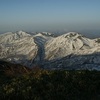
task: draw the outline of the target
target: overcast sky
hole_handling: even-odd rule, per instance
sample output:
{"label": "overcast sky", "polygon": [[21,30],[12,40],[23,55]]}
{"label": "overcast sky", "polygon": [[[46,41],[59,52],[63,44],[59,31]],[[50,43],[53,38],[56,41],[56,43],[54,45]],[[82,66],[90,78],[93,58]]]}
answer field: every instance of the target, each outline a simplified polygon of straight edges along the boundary
{"label": "overcast sky", "polygon": [[100,0],[0,0],[0,32],[13,31],[23,30],[28,31],[67,31],[79,31],[79,32],[83,30],[95,30],[100,31]]}

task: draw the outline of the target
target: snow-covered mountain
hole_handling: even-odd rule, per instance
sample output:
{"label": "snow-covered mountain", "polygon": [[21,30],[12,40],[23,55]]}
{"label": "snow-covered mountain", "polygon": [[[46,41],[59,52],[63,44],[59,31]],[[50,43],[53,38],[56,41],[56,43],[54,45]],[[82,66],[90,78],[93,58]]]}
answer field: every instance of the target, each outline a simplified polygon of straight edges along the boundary
{"label": "snow-covered mountain", "polygon": [[51,60],[56,59],[58,59],[64,57],[71,54],[75,54],[79,55],[90,54],[95,52],[99,52],[100,50],[99,51],[100,46],[99,46],[100,44],[95,41],[97,40],[93,40],[85,37],[78,33],[74,32],[71,32],[67,33],[63,35],[59,36],[48,41],[45,46],[45,56],[46,54],[45,59]]}
{"label": "snow-covered mountain", "polygon": [[10,32],[3,34],[0,35],[0,59],[8,60],[8,61],[23,63],[28,63],[25,61],[33,59],[37,54],[38,48],[36,43],[35,45],[34,39],[31,35],[25,32],[21,31],[14,33]]}
{"label": "snow-covered mountain", "polygon": [[[49,35],[45,33],[46,34],[38,33],[34,35],[30,35],[30,34],[23,31],[17,31],[19,32],[11,33],[13,32],[8,32],[0,35],[0,59],[1,59],[17,63],[21,63],[22,64],[28,65],[32,64],[33,61],[33,64],[35,60],[36,64],[38,61],[38,63],[41,61],[39,61],[42,56],[43,49],[43,45],[44,45],[46,41],[54,37],[49,36],[51,35],[49,33]],[[40,51],[41,53],[39,53]]]}
{"label": "snow-covered mountain", "polygon": [[85,37],[78,33],[74,32],[71,32],[67,33],[63,35],[59,36],[48,41],[45,46],[45,59],[46,59],[49,61],[44,64],[44,68],[46,68],[46,67],[50,69],[78,69],[76,70],[81,69],[88,69],[92,70],[93,69],[100,70],[100,41],[99,37],[98,39],[90,39]]}
{"label": "snow-covered mountain", "polygon": [[[100,59],[99,55],[100,49],[100,40],[99,38],[95,39],[90,39],[80,34],[75,32],[71,32],[55,37],[54,34],[46,32],[44,32],[33,34],[33,35],[26,32],[20,31],[13,33],[12,32],[8,32],[0,35],[0,59],[6,60],[11,62],[20,63],[29,66],[33,66],[34,64],[38,65],[42,65],[45,68],[63,68],[72,69],[73,67],[77,69],[83,68],[82,69],[88,68],[92,69],[88,66],[91,66],[93,70],[94,69],[100,69]],[[76,67],[76,66],[81,66],[77,68]],[[94,64],[94,68],[93,66]]]}

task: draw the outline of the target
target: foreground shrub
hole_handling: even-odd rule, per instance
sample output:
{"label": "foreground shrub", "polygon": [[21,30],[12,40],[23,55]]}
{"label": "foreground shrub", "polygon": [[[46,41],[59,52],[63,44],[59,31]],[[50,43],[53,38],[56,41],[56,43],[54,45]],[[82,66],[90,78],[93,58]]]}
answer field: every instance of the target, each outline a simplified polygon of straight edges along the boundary
{"label": "foreground shrub", "polygon": [[0,80],[2,81],[0,86],[0,100],[5,100],[3,99],[10,100],[20,100],[18,99],[27,100],[100,100],[100,72],[98,71],[53,71],[41,70],[37,70],[32,72],[31,73],[25,74],[18,76],[10,77],[5,76],[5,82],[3,78],[3,81],[2,78]]}

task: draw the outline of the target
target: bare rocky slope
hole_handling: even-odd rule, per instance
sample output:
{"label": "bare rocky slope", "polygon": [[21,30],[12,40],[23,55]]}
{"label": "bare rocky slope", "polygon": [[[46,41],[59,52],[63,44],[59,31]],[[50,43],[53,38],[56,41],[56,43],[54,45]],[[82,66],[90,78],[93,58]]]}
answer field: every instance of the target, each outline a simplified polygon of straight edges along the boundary
{"label": "bare rocky slope", "polygon": [[32,67],[32,66],[37,65],[38,65],[44,68],[51,69],[91,69],[91,70],[93,69],[100,70],[100,53],[99,55],[100,49],[100,40],[99,38],[95,39],[90,39],[85,37],[80,34],[75,32],[71,32],[55,37],[52,33],[44,32],[35,34],[31,34],[21,31],[14,33],[10,32],[6,33],[0,35],[0,59],[2,60],[6,60],[15,63],[20,63],[24,65]]}

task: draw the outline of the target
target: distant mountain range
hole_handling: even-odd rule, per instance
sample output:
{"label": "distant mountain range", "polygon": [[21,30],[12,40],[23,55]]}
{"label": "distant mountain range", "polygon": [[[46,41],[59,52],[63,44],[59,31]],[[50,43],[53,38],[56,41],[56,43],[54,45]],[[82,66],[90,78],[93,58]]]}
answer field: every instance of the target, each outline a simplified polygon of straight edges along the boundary
{"label": "distant mountain range", "polygon": [[85,69],[94,70],[92,69],[100,70],[100,38],[92,39],[87,38],[84,36],[78,33],[74,32],[65,33],[65,34],[57,36],[56,35],[52,33],[44,32],[34,34],[30,34],[26,32],[20,31],[13,33],[12,32],[8,32],[3,34],[0,34],[0,58],[1,60],[24,65],[29,67],[38,66],[39,66],[46,69],[77,69],[75,70]]}

